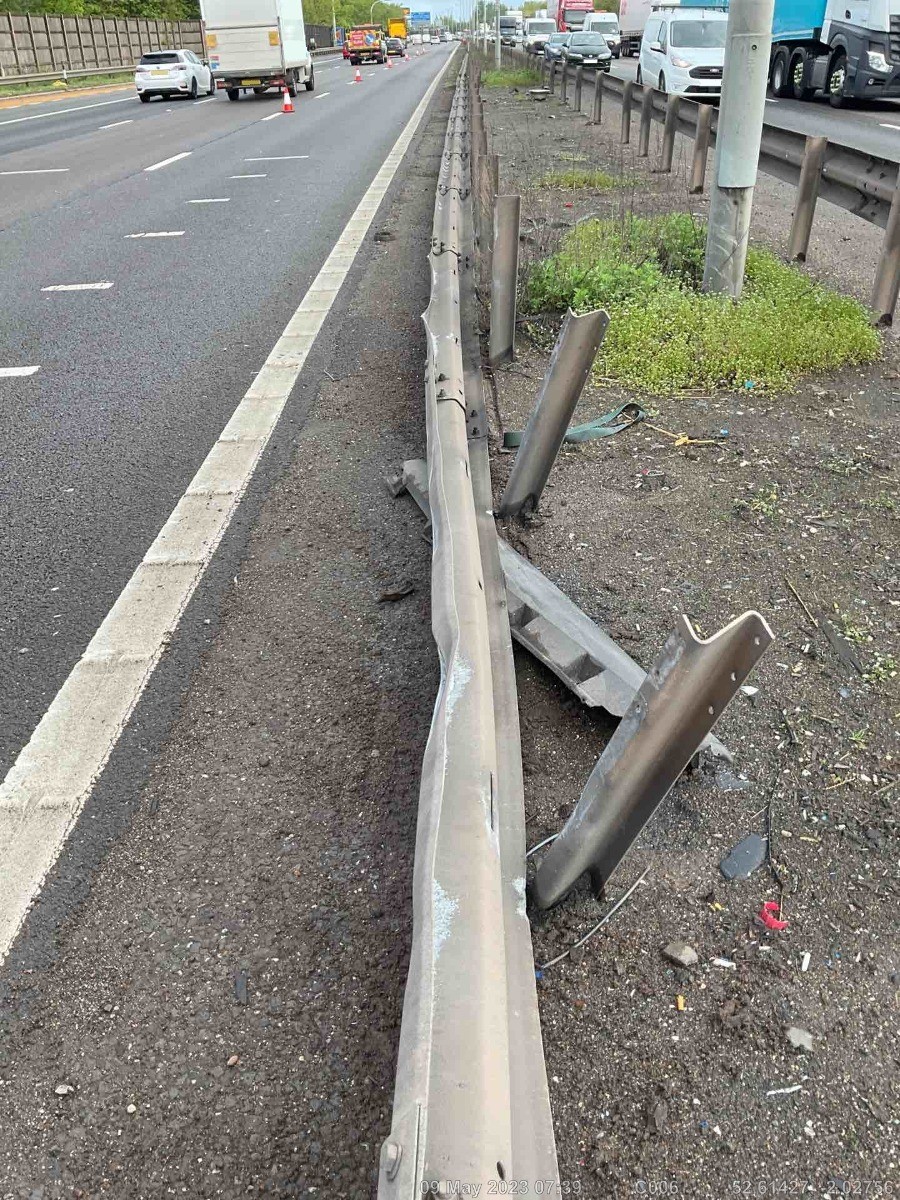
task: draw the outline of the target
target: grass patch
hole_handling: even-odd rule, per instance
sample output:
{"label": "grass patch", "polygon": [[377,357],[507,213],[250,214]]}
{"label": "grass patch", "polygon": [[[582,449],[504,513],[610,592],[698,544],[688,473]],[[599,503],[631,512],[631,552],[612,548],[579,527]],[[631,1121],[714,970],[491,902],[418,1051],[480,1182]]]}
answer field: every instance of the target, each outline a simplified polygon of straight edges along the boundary
{"label": "grass patch", "polygon": [[49,91],[70,92],[99,86],[134,83],[134,70],[126,72],[79,77],[67,83],[61,80],[53,81],[45,81],[29,84],[12,84],[0,86],[0,98],[11,96],[32,94]]}
{"label": "grass patch", "polygon": [[572,168],[550,172],[542,177],[539,183],[539,187],[571,189],[595,189],[600,190],[611,189],[621,185],[621,178],[599,169],[590,170]]}
{"label": "grass patch", "polygon": [[481,80],[484,87],[491,88],[538,87],[541,83],[541,77],[539,73],[530,69],[521,69],[501,68],[483,72]]}
{"label": "grass patch", "polygon": [[523,309],[533,312],[607,309],[612,320],[597,362],[597,373],[655,393],[699,387],[781,388],[789,386],[804,374],[876,359],[882,343],[863,304],[822,287],[766,250],[752,250],[748,253],[744,293],[740,303],[701,293],[706,227],[685,213],[652,218],[605,219],[581,222],[565,239],[558,253],[531,268],[526,282]]}

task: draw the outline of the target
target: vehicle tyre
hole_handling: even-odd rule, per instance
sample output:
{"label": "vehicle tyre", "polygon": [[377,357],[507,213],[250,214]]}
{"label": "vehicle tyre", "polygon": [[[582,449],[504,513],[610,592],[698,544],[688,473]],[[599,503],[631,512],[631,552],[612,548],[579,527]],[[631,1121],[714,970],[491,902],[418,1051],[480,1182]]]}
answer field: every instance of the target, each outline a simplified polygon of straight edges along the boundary
{"label": "vehicle tyre", "polygon": [[189,94],[189,98],[194,102],[198,97],[199,91],[196,76],[192,77],[191,86]]}
{"label": "vehicle tyre", "polygon": [[291,74],[288,80],[287,85],[288,94],[292,98],[296,98],[298,91],[296,74]]}
{"label": "vehicle tyre", "polygon": [[309,92],[314,91],[315,87],[314,66],[311,66],[309,78],[305,82],[305,89]]}
{"label": "vehicle tyre", "polygon": [[663,95],[667,94],[667,86],[665,77],[664,73],[660,73],[658,84],[658,89]]}
{"label": "vehicle tyre", "polygon": [[141,93],[140,92],[139,97],[141,103],[149,103],[151,98],[149,94]]}
{"label": "vehicle tyre", "polygon": [[846,53],[839,51],[834,54],[829,67],[826,86],[830,105],[835,108],[845,107],[846,99],[845,92],[847,61]]}
{"label": "vehicle tyre", "polygon": [[229,101],[235,101],[239,100],[240,96],[240,88],[227,88],[227,96]]}
{"label": "vehicle tyre", "polygon": [[770,89],[774,97],[783,98],[791,94],[791,77],[789,69],[789,59],[788,52],[784,47],[780,47],[774,54],[770,69]]}
{"label": "vehicle tyre", "polygon": [[211,72],[210,75],[210,79],[209,88],[207,92],[207,96],[214,96],[216,92],[216,82]]}
{"label": "vehicle tyre", "polygon": [[791,94],[795,100],[801,101],[810,99],[812,91],[809,85],[809,68],[808,57],[805,50],[799,49],[791,56],[790,65]]}

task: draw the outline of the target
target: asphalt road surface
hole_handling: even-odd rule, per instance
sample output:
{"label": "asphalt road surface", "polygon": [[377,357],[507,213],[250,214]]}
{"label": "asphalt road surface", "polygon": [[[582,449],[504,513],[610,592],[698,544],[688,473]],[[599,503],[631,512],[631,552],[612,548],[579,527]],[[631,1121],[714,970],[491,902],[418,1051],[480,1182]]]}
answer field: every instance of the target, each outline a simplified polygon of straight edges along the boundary
{"label": "asphalt road surface", "polygon": [[[888,101],[857,105],[836,111],[823,99],[806,102],[769,98],[767,102],[766,121],[773,126],[813,136],[825,136],[837,143],[844,144],[877,156],[900,161],[900,102]],[[637,68],[637,58],[626,58],[613,61],[612,72],[620,78],[634,80]]]}
{"label": "asphalt road surface", "polygon": [[[431,213],[451,92],[439,80],[455,46],[439,46],[406,63],[364,71],[361,85],[342,62],[318,66],[316,92],[299,96],[295,115],[277,115],[278,98],[182,103],[53,105],[45,119],[0,128],[0,169],[60,172],[0,177],[2,529],[0,880],[0,1194],[27,1198],[372,1194],[390,1103],[406,962],[418,778],[438,673],[428,625],[429,552],[418,511],[388,496],[384,473],[424,447],[421,386]],[[21,882],[45,821],[68,834],[20,929]],[[122,681],[132,677],[132,705],[123,707]],[[164,624],[163,654],[149,653]]]}

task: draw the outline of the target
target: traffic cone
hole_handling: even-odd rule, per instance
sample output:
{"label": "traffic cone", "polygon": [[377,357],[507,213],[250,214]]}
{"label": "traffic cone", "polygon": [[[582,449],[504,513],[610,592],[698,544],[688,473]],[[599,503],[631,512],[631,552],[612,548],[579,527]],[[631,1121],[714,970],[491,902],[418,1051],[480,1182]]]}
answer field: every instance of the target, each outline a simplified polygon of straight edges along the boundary
{"label": "traffic cone", "polygon": [[361,83],[362,79],[361,72],[358,66],[355,72],[353,83]]}
{"label": "traffic cone", "polygon": [[392,69],[392,62],[390,56],[387,56],[386,61],[386,66],[388,69]]}
{"label": "traffic cone", "polygon": [[286,86],[283,90],[283,102],[282,113],[294,113],[294,108],[292,99]]}

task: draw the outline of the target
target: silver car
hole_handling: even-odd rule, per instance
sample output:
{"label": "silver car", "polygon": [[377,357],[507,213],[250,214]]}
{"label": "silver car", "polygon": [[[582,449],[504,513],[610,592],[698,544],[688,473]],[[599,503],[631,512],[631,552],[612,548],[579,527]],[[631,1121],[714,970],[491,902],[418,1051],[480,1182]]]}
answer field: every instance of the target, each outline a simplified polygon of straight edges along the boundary
{"label": "silver car", "polygon": [[165,96],[181,95],[195,100],[201,91],[210,96],[215,95],[215,81],[209,66],[188,49],[149,51],[142,56],[135,72],[135,85],[141,102],[148,103],[152,95]]}

